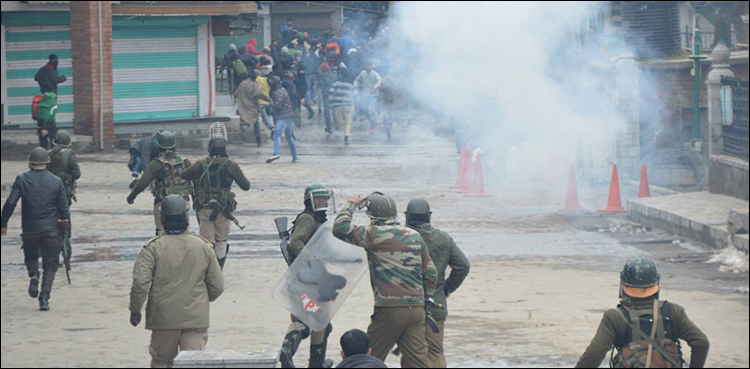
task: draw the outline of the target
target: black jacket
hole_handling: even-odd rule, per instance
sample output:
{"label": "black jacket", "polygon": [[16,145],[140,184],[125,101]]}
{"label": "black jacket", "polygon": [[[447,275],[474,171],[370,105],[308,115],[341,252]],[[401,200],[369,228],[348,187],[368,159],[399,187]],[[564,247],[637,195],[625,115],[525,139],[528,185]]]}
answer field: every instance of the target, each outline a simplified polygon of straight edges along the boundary
{"label": "black jacket", "polygon": [[57,85],[66,81],[66,76],[58,76],[57,66],[52,63],[47,63],[44,67],[40,68],[35,77],[35,81],[39,83],[41,93],[52,92],[56,94],[58,90]]}
{"label": "black jacket", "polygon": [[159,151],[155,144],[155,138],[152,136],[148,136],[140,140],[130,147],[129,152],[131,157],[128,164],[128,169],[133,170],[135,163],[135,157],[140,156],[142,163],[141,171],[144,171],[150,162],[157,157],[158,157]]}
{"label": "black jacket", "polygon": [[22,199],[22,227],[24,233],[34,232],[51,231],[57,230],[57,220],[62,219],[71,219],[65,190],[61,179],[46,170],[42,171],[31,170],[17,177],[10,194],[3,207],[1,226],[5,228],[19,200]]}
{"label": "black jacket", "polygon": [[341,362],[336,368],[387,368],[386,364],[382,361],[370,355],[364,354],[348,357]]}

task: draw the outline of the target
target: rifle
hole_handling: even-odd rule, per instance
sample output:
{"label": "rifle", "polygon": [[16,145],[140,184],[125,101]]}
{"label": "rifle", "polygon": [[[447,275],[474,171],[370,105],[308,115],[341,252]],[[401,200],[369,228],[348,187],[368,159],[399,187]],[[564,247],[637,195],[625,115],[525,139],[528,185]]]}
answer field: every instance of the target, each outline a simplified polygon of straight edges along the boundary
{"label": "rifle", "polygon": [[68,284],[71,284],[70,274],[71,266],[70,262],[72,255],[72,248],[70,242],[69,235],[70,235],[69,231],[70,221],[68,220],[58,220],[58,232],[62,237],[62,253]]}
{"label": "rifle", "polygon": [[288,243],[290,238],[290,233],[287,228],[288,224],[288,217],[279,217],[274,220],[279,236],[281,240],[280,247],[282,254],[287,264],[287,265],[291,265],[293,261],[293,257],[289,249]]}
{"label": "rifle", "polygon": [[218,214],[222,214],[236,225],[242,230],[244,230],[246,226],[242,226],[236,218],[230,213],[216,200],[212,199],[209,204],[214,210],[209,219],[213,222],[217,220]]}

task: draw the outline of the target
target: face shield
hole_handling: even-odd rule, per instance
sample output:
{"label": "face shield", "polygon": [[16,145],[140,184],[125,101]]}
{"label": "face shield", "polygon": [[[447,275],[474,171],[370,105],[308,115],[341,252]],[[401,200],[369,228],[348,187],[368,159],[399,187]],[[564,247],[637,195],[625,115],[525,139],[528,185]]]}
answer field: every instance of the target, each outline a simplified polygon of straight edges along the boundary
{"label": "face shield", "polygon": [[313,212],[326,211],[328,210],[328,201],[331,199],[332,195],[331,191],[324,189],[319,189],[310,191],[311,203]]}

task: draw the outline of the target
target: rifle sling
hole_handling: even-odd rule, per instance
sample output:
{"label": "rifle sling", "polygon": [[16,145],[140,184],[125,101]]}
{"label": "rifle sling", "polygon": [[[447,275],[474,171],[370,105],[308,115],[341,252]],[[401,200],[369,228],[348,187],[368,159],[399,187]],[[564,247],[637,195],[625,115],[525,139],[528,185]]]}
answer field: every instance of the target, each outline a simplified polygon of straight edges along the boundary
{"label": "rifle sling", "polygon": [[621,317],[628,326],[641,337],[654,347],[653,348],[660,352],[664,358],[674,365],[674,367],[679,368],[681,365],[676,361],[667,353],[666,349],[659,344],[627,318],[624,314],[621,309],[616,309]]}

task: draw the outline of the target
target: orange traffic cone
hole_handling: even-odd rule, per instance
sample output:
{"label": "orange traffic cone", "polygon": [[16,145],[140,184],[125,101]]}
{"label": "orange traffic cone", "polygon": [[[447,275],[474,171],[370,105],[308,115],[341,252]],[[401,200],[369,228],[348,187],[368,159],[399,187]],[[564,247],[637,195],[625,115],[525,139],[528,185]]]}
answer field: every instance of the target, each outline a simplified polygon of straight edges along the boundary
{"label": "orange traffic cone", "polygon": [[464,154],[465,158],[464,159],[464,169],[461,176],[460,191],[463,192],[470,192],[472,189],[472,182],[471,178],[472,164],[470,144],[467,143],[466,148]]}
{"label": "orange traffic cone", "polygon": [[465,163],[465,148],[462,144],[460,151],[460,159],[458,169],[456,184],[455,183],[455,188],[460,188],[461,186],[462,180],[462,176],[464,171]]}
{"label": "orange traffic cone", "polygon": [[585,210],[580,206],[578,195],[575,169],[574,165],[571,165],[569,177],[567,194],[565,206],[563,211],[576,212]]}
{"label": "orange traffic cone", "polygon": [[602,210],[604,212],[625,212],[625,209],[622,207],[618,176],[617,165],[615,164],[613,168],[611,183],[608,201],[608,205],[606,209]]}
{"label": "orange traffic cone", "polygon": [[639,198],[645,198],[650,197],[650,189],[648,181],[647,173],[645,164],[642,164],[641,173],[640,185],[639,194]]}
{"label": "orange traffic cone", "polygon": [[483,179],[482,162],[481,152],[478,152],[477,155],[476,162],[474,166],[474,174],[473,189],[469,196],[482,197],[487,196],[485,193],[484,183]]}

